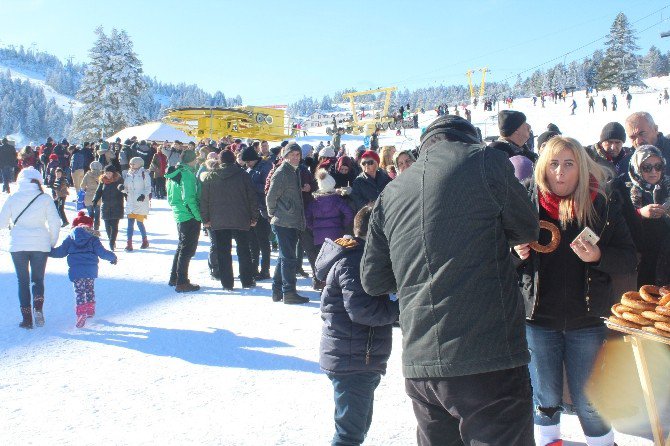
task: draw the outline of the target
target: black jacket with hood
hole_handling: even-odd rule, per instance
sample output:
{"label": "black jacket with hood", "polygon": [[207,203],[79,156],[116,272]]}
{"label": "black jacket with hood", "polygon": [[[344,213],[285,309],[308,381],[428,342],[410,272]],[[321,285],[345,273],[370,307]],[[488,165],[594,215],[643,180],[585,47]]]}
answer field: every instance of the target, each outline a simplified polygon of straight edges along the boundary
{"label": "black jacket with hood", "polygon": [[461,142],[440,141],[427,147],[422,146],[417,162],[385,188],[373,208],[361,270],[362,284],[367,293],[374,295],[397,292],[400,305],[400,324],[403,331],[403,373],[406,378],[440,378],[469,375],[514,368],[527,364],[530,359],[525,335],[523,301],[517,286],[517,278],[510,249],[515,245],[537,240],[539,229],[538,216],[523,187],[514,176],[514,170],[505,153],[485,146],[479,140],[475,128],[464,119],[448,115],[440,118],[427,129],[422,139],[463,128],[468,130]]}
{"label": "black jacket with hood", "polygon": [[360,279],[360,266],[365,242],[361,239],[342,238],[335,241],[326,239],[316,261],[316,277],[326,283],[321,296],[321,316],[324,321],[320,345],[320,366],[326,373],[341,374],[364,372],[372,372],[385,373],[392,346],[392,325],[398,318],[398,302],[390,300],[388,295],[372,296],[364,292]]}

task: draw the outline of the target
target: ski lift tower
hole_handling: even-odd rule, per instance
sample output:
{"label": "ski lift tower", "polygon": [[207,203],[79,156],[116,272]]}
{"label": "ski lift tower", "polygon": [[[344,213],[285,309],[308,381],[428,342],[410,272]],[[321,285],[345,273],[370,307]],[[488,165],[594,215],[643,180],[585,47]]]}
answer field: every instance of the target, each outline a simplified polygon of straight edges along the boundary
{"label": "ski lift tower", "polygon": [[[483,100],[484,95],[485,91],[485,85],[486,73],[490,71],[486,66],[477,70],[482,73],[481,83],[479,90],[479,100]],[[475,98],[476,98],[474,86],[472,80],[472,76],[475,71],[471,69],[466,72],[466,75],[468,78],[470,94],[470,99],[473,103]]]}

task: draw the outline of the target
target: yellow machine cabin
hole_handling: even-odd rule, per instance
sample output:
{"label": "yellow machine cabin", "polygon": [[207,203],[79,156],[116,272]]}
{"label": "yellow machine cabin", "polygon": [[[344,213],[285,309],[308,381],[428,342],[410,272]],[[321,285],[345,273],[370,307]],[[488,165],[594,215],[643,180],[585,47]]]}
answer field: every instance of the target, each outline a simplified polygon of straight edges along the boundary
{"label": "yellow machine cabin", "polygon": [[279,141],[296,136],[298,131],[286,125],[285,110],[268,107],[242,106],[229,108],[218,107],[202,108],[192,108],[188,107],[168,109],[161,121],[174,127],[199,140],[205,138],[218,139],[230,135],[234,137],[274,141]]}

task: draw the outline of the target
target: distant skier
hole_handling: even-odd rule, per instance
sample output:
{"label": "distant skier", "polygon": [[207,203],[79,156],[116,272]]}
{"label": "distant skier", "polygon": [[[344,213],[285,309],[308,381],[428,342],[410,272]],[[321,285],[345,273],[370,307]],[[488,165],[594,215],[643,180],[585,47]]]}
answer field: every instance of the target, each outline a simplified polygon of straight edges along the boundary
{"label": "distant skier", "polygon": [[664,88],[664,93],[663,95],[664,101],[667,105],[669,99],[670,99],[667,88],[665,90]]}
{"label": "distant skier", "polygon": [[632,98],[632,96],[630,92],[627,92],[626,99],[628,109],[630,109]]}
{"label": "distant skier", "polygon": [[612,99],[612,111],[616,111],[617,107],[617,96],[613,94]]}
{"label": "distant skier", "polygon": [[595,108],[594,106],[595,102],[593,97],[591,96],[588,101],[588,113],[592,113],[591,112],[595,113]]}
{"label": "distant skier", "polygon": [[606,97],[603,97],[601,101],[602,103],[602,105],[603,111],[607,111],[607,101]]}
{"label": "distant skier", "polygon": [[575,99],[574,98],[570,107],[571,109],[571,115],[575,115],[575,111],[577,107],[577,104]]}

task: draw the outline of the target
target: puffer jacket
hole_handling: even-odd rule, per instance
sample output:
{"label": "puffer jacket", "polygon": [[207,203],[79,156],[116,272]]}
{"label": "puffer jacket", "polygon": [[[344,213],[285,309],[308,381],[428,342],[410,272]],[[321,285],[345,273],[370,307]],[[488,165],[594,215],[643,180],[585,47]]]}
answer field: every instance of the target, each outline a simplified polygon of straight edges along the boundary
{"label": "puffer jacket", "polygon": [[413,166],[388,185],[379,197],[372,211],[361,270],[362,287],[371,295],[397,292],[400,305],[400,324],[403,331],[403,373],[406,378],[438,378],[469,375],[513,368],[527,364],[530,359],[525,335],[523,298],[519,292],[515,267],[510,250],[512,246],[537,240],[539,232],[538,216],[524,188],[514,176],[514,170],[505,153],[479,144],[442,141],[422,150]]}
{"label": "puffer jacket", "polygon": [[300,178],[298,170],[287,162],[283,162],[273,173],[266,198],[266,203],[268,214],[271,218],[271,223],[278,226],[297,229],[301,231],[305,229],[305,220]]}
{"label": "puffer jacket", "polygon": [[98,171],[90,170],[84,175],[81,185],[81,189],[85,192],[84,202],[85,206],[92,206],[94,197],[100,181],[100,177],[103,171],[97,170]]}
{"label": "puffer jacket", "polygon": [[399,312],[398,302],[390,300],[388,295],[372,296],[364,291],[360,281],[360,266],[364,248],[364,240],[347,238],[334,241],[326,239],[316,261],[316,277],[326,283],[321,295],[321,314],[323,325],[320,346],[320,368],[328,373],[341,374],[364,372],[372,372],[385,373],[392,346],[392,325],[397,319]]}
{"label": "puffer jacket", "polygon": [[334,192],[329,193],[313,193],[314,200],[309,203],[305,210],[306,226],[313,231],[314,245],[322,245],[327,238],[334,240],[343,236],[346,228],[353,223],[354,215],[353,211],[347,204],[343,198]]}
{"label": "puffer jacket", "polygon": [[176,167],[168,170],[165,175],[167,181],[167,190],[168,202],[172,208],[176,223],[182,223],[194,219],[198,221],[202,221],[199,209],[200,192],[201,184],[196,178],[194,169],[186,164],[178,163]]}
{"label": "puffer jacket", "polygon": [[[620,197],[618,193],[612,193],[606,198],[599,194],[593,202],[597,215],[597,221],[591,229],[601,238],[597,244],[601,251],[601,260],[596,264],[584,264],[583,275],[583,284],[579,287],[584,295],[580,296],[584,304],[582,309],[572,314],[570,318],[600,317],[608,315],[612,304],[621,297],[613,294],[611,275],[619,275],[634,272],[637,265],[635,246],[621,210]],[[538,292],[541,276],[543,256],[552,254],[540,254],[531,250],[530,256],[525,261],[518,261],[519,286],[525,302],[526,319],[533,320],[538,307],[542,302],[542,297]],[[532,181],[527,189],[530,197],[538,210],[537,187]],[[539,240],[544,244],[548,235],[544,230]],[[577,325],[569,328],[579,328]],[[572,239],[564,242],[571,243]],[[570,284],[566,284],[567,291]]]}
{"label": "puffer jacket", "polygon": [[[19,181],[15,192],[10,195],[3,204],[0,213],[0,228],[7,228],[12,223],[9,240],[9,252],[31,251],[50,252],[52,246],[56,245],[60,231],[61,221],[51,196],[41,192],[37,184],[26,181]],[[19,215],[25,209],[16,226],[12,225]],[[34,197],[38,197],[30,206],[26,208]]]}
{"label": "puffer jacket", "polygon": [[200,205],[200,210],[203,222],[210,223],[212,230],[230,229],[248,231],[252,220],[257,221],[259,217],[259,213],[256,193],[249,176],[240,166],[236,164],[225,164],[221,167],[206,173],[202,185],[202,191]]}
{"label": "puffer jacket", "polygon": [[119,185],[123,185],[123,179],[120,174],[114,172],[113,178],[109,181],[103,174],[100,178],[100,182],[93,199],[93,206],[102,201],[101,210],[101,216],[102,220],[124,219],[124,195],[119,189]]}
{"label": "puffer jacket", "polygon": [[[127,173],[124,182],[124,191],[126,194],[126,215],[134,214],[147,216],[150,211],[151,180],[149,172],[141,167],[134,171],[130,169]],[[137,201],[141,196],[145,196],[142,201]]]}
{"label": "puffer jacket", "polygon": [[98,257],[111,262],[117,259],[116,255],[103,247],[100,241],[98,232],[90,228],[82,226],[74,227],[69,236],[65,239],[61,245],[51,250],[49,257],[62,258],[67,256],[67,260],[69,268],[68,272],[69,280],[74,281],[80,279],[94,279],[98,277]]}

